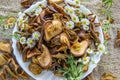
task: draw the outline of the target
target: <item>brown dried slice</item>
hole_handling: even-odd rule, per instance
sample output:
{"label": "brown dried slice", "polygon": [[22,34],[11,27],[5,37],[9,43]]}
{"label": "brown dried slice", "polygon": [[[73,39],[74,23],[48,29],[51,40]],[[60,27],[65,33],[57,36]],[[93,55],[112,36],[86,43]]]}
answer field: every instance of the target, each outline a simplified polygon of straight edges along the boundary
{"label": "brown dried slice", "polygon": [[2,66],[10,62],[11,60],[11,56],[9,54],[5,53],[0,53],[0,60],[1,58],[0,62],[0,66]]}
{"label": "brown dried slice", "polygon": [[1,70],[0,73],[0,80],[6,80],[6,78],[4,70]]}
{"label": "brown dried slice", "polygon": [[59,4],[63,2],[65,0],[48,0],[48,1],[50,4],[53,3]]}
{"label": "brown dried slice", "polygon": [[3,69],[5,69],[7,73],[8,73],[12,76],[17,79],[19,77],[6,65],[5,64]]}
{"label": "brown dried slice", "polygon": [[104,33],[104,37],[106,40],[110,40],[111,38],[108,33],[104,32],[103,35]]}
{"label": "brown dried slice", "polygon": [[6,52],[11,54],[11,44],[9,43],[4,42],[0,41],[0,51]]}
{"label": "brown dried slice", "polygon": [[104,73],[101,79],[102,80],[117,80],[116,77],[115,77],[109,73]]}
{"label": "brown dried slice", "polygon": [[55,55],[52,55],[53,59],[54,58],[65,60],[68,56],[65,54],[59,53]]}
{"label": "brown dried slice", "polygon": [[32,63],[29,65],[29,69],[33,74],[38,75],[42,72],[42,69],[39,65]]}
{"label": "brown dried slice", "polygon": [[25,8],[29,8],[32,4],[34,0],[23,0],[20,2],[21,6],[23,6]]}
{"label": "brown dried slice", "polygon": [[54,21],[49,21],[45,23],[44,28],[45,26],[45,35],[46,41],[50,41],[51,39],[62,32],[62,23],[58,20],[52,20]]}
{"label": "brown dried slice", "polygon": [[117,39],[120,39],[120,30],[118,30],[117,33]]}
{"label": "brown dried slice", "polygon": [[70,47],[70,43],[68,37],[66,33],[61,33],[60,38],[60,42],[64,45]]}
{"label": "brown dried slice", "polygon": [[85,52],[89,44],[88,40],[85,40],[81,42],[77,42],[72,45],[70,49],[71,53],[76,57],[78,57],[82,56]]}
{"label": "brown dried slice", "polygon": [[66,15],[66,14],[63,8],[57,4],[55,3],[51,3],[51,4],[55,10],[64,15]]}
{"label": "brown dried slice", "polygon": [[39,50],[36,48],[33,49],[28,51],[27,54],[27,58],[30,58],[36,55],[40,55],[41,54],[40,50]]}
{"label": "brown dried slice", "polygon": [[89,63],[87,63],[83,68],[83,72],[89,71],[88,70]]}
{"label": "brown dried slice", "polygon": [[40,56],[37,57],[38,60],[41,67],[45,69],[47,69],[51,66],[52,62],[52,58],[50,53],[48,49],[45,45],[42,44],[43,52]]}
{"label": "brown dried slice", "polygon": [[29,78],[30,77],[26,72],[22,70],[23,71],[19,74],[18,75],[19,77],[24,78]]}
{"label": "brown dried slice", "polygon": [[118,30],[117,33],[117,37],[115,41],[114,46],[115,48],[119,46],[120,46],[120,30]]}

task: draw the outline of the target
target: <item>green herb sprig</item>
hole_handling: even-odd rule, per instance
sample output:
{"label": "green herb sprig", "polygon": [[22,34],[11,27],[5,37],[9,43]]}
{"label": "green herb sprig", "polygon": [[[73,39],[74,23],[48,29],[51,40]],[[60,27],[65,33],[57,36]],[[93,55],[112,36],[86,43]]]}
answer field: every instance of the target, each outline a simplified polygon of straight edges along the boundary
{"label": "green herb sprig", "polygon": [[81,78],[83,74],[83,70],[82,70],[84,65],[79,63],[78,62],[72,55],[70,55],[67,60],[66,63],[69,67],[67,68],[69,69],[64,69],[60,68],[59,67],[58,72],[62,72],[64,77],[67,78],[64,80],[81,80]]}

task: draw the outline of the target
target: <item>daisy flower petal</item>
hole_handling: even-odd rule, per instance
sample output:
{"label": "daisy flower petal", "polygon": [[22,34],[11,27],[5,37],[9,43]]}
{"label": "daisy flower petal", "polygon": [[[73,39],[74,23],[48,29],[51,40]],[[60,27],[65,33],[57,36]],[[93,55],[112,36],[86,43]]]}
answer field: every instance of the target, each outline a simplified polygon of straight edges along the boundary
{"label": "daisy flower petal", "polygon": [[41,36],[40,32],[37,31],[32,34],[32,38],[35,40],[39,40],[40,35]]}
{"label": "daisy flower petal", "polygon": [[87,53],[91,55],[92,53],[93,55],[93,50],[89,48],[87,49]]}
{"label": "daisy flower petal", "polygon": [[74,0],[74,4],[78,6],[80,6],[80,0]]}
{"label": "daisy flower petal", "polygon": [[90,23],[90,22],[87,18],[83,18],[81,21],[83,26],[85,25],[89,25]]}
{"label": "daisy flower petal", "polygon": [[79,17],[74,14],[75,15],[71,15],[72,21],[76,23],[80,22],[79,21]]}
{"label": "daisy flower petal", "polygon": [[85,25],[84,24],[83,28],[86,32],[87,31],[89,30],[89,26]]}
{"label": "daisy flower petal", "polygon": [[105,45],[103,44],[99,44],[98,46],[98,50],[103,53],[105,52]]}
{"label": "daisy flower petal", "polygon": [[91,57],[86,57],[82,59],[83,64],[86,65],[88,62],[89,64],[90,58]]}
{"label": "daisy flower petal", "polygon": [[35,42],[32,38],[28,38],[27,40],[27,44],[30,48],[34,47],[36,43]]}
{"label": "daisy flower petal", "polygon": [[66,22],[66,27],[70,29],[73,29],[74,27],[74,22],[73,21],[70,21]]}
{"label": "daisy flower petal", "polygon": [[20,41],[21,44],[25,44],[26,42],[26,38],[25,37],[21,37],[20,40]]}

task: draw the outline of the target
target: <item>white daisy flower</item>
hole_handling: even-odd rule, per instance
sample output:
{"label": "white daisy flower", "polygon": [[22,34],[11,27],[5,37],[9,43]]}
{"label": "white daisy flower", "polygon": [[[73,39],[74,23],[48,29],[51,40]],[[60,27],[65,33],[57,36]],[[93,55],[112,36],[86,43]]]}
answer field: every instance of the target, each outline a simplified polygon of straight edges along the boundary
{"label": "white daisy flower", "polygon": [[26,42],[26,38],[25,37],[21,37],[19,40],[21,44],[25,44]]}
{"label": "white daisy flower", "polygon": [[80,2],[81,4],[80,0],[74,0],[74,4],[78,6],[80,6]]}
{"label": "white daisy flower", "polygon": [[71,15],[75,14],[74,10],[76,10],[74,8],[69,6],[70,5],[68,5],[64,7],[64,11],[69,15]]}
{"label": "white daisy flower", "polygon": [[89,64],[90,58],[90,57],[86,57],[82,59],[82,62],[85,66],[88,62]]}
{"label": "white daisy flower", "polygon": [[90,23],[90,22],[87,18],[83,18],[81,21],[83,26],[85,25],[89,25]]}
{"label": "white daisy flower", "polygon": [[32,38],[35,40],[39,40],[40,35],[41,36],[40,32],[37,31],[32,34]]}
{"label": "white daisy flower", "polygon": [[70,29],[73,29],[74,27],[74,22],[73,21],[70,21],[66,22],[66,27]]}
{"label": "white daisy flower", "polygon": [[39,5],[38,7],[35,11],[35,15],[37,16],[41,13],[42,9]]}
{"label": "white daisy flower", "polygon": [[27,40],[27,44],[30,48],[34,47],[36,43],[35,42],[32,38],[28,38]]}
{"label": "white daisy flower", "polygon": [[87,53],[91,55],[91,53],[92,55],[94,51],[92,49],[88,48],[87,51]]}
{"label": "white daisy flower", "polygon": [[89,30],[89,26],[85,25],[84,24],[83,28],[86,32],[87,31]]}
{"label": "white daisy flower", "polygon": [[80,22],[79,21],[79,17],[74,14],[75,15],[71,15],[72,21],[76,23]]}
{"label": "white daisy flower", "polygon": [[105,52],[105,45],[103,44],[99,44],[98,46],[98,50],[103,53]]}

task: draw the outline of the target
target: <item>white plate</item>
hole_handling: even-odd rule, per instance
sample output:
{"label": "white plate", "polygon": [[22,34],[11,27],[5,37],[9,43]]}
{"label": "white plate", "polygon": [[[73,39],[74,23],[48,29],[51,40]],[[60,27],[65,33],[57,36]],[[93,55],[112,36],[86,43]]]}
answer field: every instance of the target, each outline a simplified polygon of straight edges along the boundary
{"label": "white plate", "polygon": [[[33,78],[36,80],[65,80],[61,77],[54,76],[54,74],[50,71],[44,71],[39,75],[35,76],[37,75],[35,75],[31,73],[33,72],[29,71],[28,66],[30,63],[31,62],[23,62],[22,56],[19,52],[16,45],[17,41],[15,38],[12,38],[13,45],[12,43],[13,52],[19,65],[23,68],[23,70],[27,73]],[[89,66],[88,71],[83,74],[82,79],[89,75],[97,65],[98,62],[100,61],[100,56],[101,58],[102,53],[96,55],[92,56],[91,57],[91,62],[90,62]],[[34,9],[40,4],[43,3],[41,4],[47,5],[47,4],[46,0],[42,0],[44,1],[38,2],[35,4],[31,6],[31,7],[24,11],[25,12],[29,12]],[[91,13],[90,10],[89,10],[82,5],[81,4],[80,9],[84,14],[90,14]],[[103,33],[101,27],[99,27],[97,28],[100,34],[99,38],[100,38],[102,44],[104,41]],[[18,31],[17,23],[14,28],[13,33],[17,31]],[[23,12],[21,15],[20,13],[18,20],[24,16]],[[96,23],[100,22],[98,20],[98,18],[96,18],[95,23]],[[94,63],[92,62],[93,60],[96,64],[92,64]]]}

